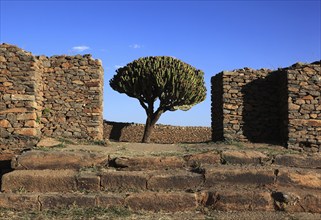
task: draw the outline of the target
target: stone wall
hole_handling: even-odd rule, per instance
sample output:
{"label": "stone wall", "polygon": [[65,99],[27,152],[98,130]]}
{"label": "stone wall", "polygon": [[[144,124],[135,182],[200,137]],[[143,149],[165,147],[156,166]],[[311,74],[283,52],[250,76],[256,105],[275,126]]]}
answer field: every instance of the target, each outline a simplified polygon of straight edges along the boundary
{"label": "stone wall", "polygon": [[[186,127],[180,126],[156,125],[151,136],[151,142],[156,143],[164,143],[168,144],[177,143],[198,143],[211,141],[211,127],[194,127],[190,126]],[[104,138],[118,141],[131,142],[141,142],[143,135],[144,129],[144,125],[142,124],[128,123],[112,122],[104,121]]]}
{"label": "stone wall", "polygon": [[311,64],[296,64],[286,69],[288,76],[288,89],[289,95],[288,99],[289,111],[289,137],[288,144],[289,148],[302,149],[313,152],[317,151],[321,152],[321,71],[320,62],[316,62]]}
{"label": "stone wall", "polygon": [[285,116],[280,113],[280,95],[284,91],[281,87],[282,71],[273,71],[266,69],[254,70],[249,68],[245,68],[229,72],[225,71],[218,74],[212,78],[212,115],[213,141],[226,139],[256,142],[275,142],[279,143],[283,139],[279,131]]}
{"label": "stone wall", "polygon": [[212,85],[212,137],[214,141],[221,140],[231,140],[288,145],[290,147],[302,148],[303,146],[314,147],[314,151],[320,150],[320,104],[320,62],[303,65],[294,65],[289,68],[280,69],[276,71],[265,69],[255,70],[248,68],[222,72],[212,77],[211,81]]}
{"label": "stone wall", "polygon": [[55,56],[50,58],[44,57],[39,57],[43,67],[43,72],[42,76],[43,84],[43,107],[41,121],[42,126],[41,131],[45,136],[56,136],[80,138],[102,139],[103,130],[102,105],[102,100],[103,70],[100,60],[95,60],[89,55],[78,55],[74,57],[66,56]]}
{"label": "stone wall", "polygon": [[1,149],[13,149],[23,145],[29,146],[35,144],[40,134],[38,126],[36,122],[38,109],[36,102],[37,93],[36,86],[36,76],[39,70],[37,59],[30,53],[11,45],[2,44],[0,47],[0,69],[1,73],[0,78],[0,145]]}
{"label": "stone wall", "polygon": [[25,148],[34,145],[42,135],[50,136],[69,137],[92,139],[103,139],[103,133],[102,102],[103,76],[103,71],[101,61],[92,59],[90,55],[64,56],[54,56],[49,58],[44,56],[34,56],[30,53],[12,45],[2,44],[0,46],[0,117],[0,145],[1,149],[12,148]]}

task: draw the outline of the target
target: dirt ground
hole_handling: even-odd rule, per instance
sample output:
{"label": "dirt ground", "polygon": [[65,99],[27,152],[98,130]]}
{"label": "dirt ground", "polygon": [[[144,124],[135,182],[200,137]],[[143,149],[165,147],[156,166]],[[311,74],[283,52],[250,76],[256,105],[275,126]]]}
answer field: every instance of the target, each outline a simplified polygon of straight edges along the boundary
{"label": "dirt ground", "polygon": [[51,219],[60,220],[76,220],[81,219],[100,220],[104,219],[127,220],[264,220],[321,220],[321,214],[303,213],[268,212],[249,211],[243,212],[230,212],[212,211],[198,212],[200,211],[192,212],[163,213],[140,212],[136,213],[125,210],[95,210],[77,209],[41,212],[27,211],[21,211],[3,210],[0,210],[0,220],[7,220],[12,219],[17,220],[53,220]]}

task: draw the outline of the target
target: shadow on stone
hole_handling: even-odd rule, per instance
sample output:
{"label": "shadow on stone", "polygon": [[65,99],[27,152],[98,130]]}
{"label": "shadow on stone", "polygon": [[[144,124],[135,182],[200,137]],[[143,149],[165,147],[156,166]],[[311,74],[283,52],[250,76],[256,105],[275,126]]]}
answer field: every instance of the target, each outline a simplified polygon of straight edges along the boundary
{"label": "shadow on stone", "polygon": [[279,144],[283,145],[287,142],[288,130],[287,132],[288,123],[287,108],[288,110],[287,95],[287,80],[286,73],[282,71],[273,71],[264,78],[257,79],[245,85],[241,91],[243,95],[243,103],[244,105],[242,114],[244,123],[243,126],[243,134],[250,142],[257,143]]}

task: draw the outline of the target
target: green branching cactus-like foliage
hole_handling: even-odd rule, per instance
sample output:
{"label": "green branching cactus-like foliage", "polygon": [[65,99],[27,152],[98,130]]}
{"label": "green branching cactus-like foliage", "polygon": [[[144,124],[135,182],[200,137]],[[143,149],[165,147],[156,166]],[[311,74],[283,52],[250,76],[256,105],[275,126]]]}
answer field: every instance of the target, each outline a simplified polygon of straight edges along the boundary
{"label": "green branching cactus-like foliage", "polygon": [[[206,96],[206,89],[204,79],[204,73],[200,70],[196,69],[190,65],[172,57],[162,56],[151,56],[141,58],[130,63],[123,67],[116,70],[117,74],[110,80],[110,86],[115,90],[121,93],[124,93],[131,97],[138,99],[141,105],[146,111],[147,117],[143,142],[149,142],[149,136],[154,125],[155,125],[161,114],[167,111],[184,110],[188,110],[193,106],[203,101]],[[160,102],[158,109],[154,112],[154,103],[158,98]]]}

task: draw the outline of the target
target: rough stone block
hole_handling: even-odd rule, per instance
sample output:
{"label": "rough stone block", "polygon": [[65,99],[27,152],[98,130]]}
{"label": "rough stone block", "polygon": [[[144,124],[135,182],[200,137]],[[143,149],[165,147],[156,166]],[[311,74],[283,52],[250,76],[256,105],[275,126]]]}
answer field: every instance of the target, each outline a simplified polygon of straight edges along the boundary
{"label": "rough stone block", "polygon": [[260,164],[264,161],[268,159],[267,155],[257,151],[251,151],[229,150],[227,151],[223,151],[222,154],[222,158],[225,163],[230,164]]}
{"label": "rough stone block", "polygon": [[35,95],[31,95],[19,94],[12,94],[11,96],[11,100],[16,101],[35,101]]}
{"label": "rough stone block", "polygon": [[103,190],[110,191],[115,191],[134,190],[144,190],[146,189],[147,181],[149,177],[144,172],[136,171],[110,171],[108,172],[104,172],[100,174],[101,178],[101,186]]}
{"label": "rough stone block", "polygon": [[209,187],[212,186],[239,183],[237,184],[262,185],[268,185],[273,184],[275,179],[274,170],[270,169],[266,169],[252,168],[251,169],[232,167],[227,167],[215,167],[206,169],[205,178],[205,186]]}
{"label": "rough stone block", "polygon": [[18,128],[16,129],[15,129],[14,133],[17,134],[27,136],[37,136],[38,134],[38,130],[35,128]]}
{"label": "rough stone block", "polygon": [[175,168],[185,167],[184,166],[186,165],[186,161],[182,158],[174,156],[166,157],[151,157],[145,156],[143,157],[132,157],[134,158],[119,157],[114,159],[115,166],[120,167],[127,168],[131,170],[137,170],[146,168],[153,169]]}
{"label": "rough stone block", "polygon": [[272,192],[272,197],[274,201],[274,205],[276,210],[280,211],[293,212],[304,212],[321,213],[321,194],[319,190],[305,190],[290,188],[282,188],[277,191]]}
{"label": "rough stone block", "polygon": [[112,194],[101,193],[97,195],[97,204],[99,207],[106,208],[118,206],[123,206],[125,202],[125,199],[121,196],[113,194]]}
{"label": "rough stone block", "polygon": [[196,154],[184,156],[184,159],[187,160],[189,166],[190,165],[195,165],[200,164],[198,165],[205,164],[220,164],[221,160],[220,154],[216,152],[208,152],[204,153]]}
{"label": "rough stone block", "polygon": [[5,119],[1,120],[0,121],[0,127],[7,128],[11,127],[11,125],[9,121]]}
{"label": "rough stone block", "polygon": [[20,114],[17,116],[17,120],[36,120],[37,118],[37,116],[35,112],[30,113]]}
{"label": "rough stone block", "polygon": [[321,189],[321,172],[317,170],[296,169],[289,169],[283,168],[278,170],[277,180],[277,184],[283,186],[294,186],[306,188]]}
{"label": "rough stone block", "polygon": [[273,204],[271,196],[269,192],[255,192],[226,191],[222,191],[217,194],[219,194],[219,198],[216,203],[213,204],[213,208],[218,210],[227,211],[273,211]]}
{"label": "rough stone block", "polygon": [[56,170],[58,171],[52,170],[17,170],[6,174],[2,178],[2,182],[1,189],[5,192],[17,192],[21,191],[32,192],[70,192],[76,190],[76,172],[71,170]]}
{"label": "rough stone block", "polygon": [[312,156],[307,156],[296,154],[287,154],[283,155],[277,155],[275,158],[274,164],[285,166],[295,167],[308,168],[312,168],[310,169],[317,168],[321,168],[321,157],[316,155]]}
{"label": "rough stone block", "polygon": [[57,151],[29,151],[17,156],[16,160],[12,161],[12,167],[15,169],[30,169],[28,170],[51,169],[55,170],[58,169],[79,169],[83,167],[90,167],[98,165],[104,165],[108,160],[108,156],[103,155],[99,154],[84,152],[79,152]]}
{"label": "rough stone block", "polygon": [[26,113],[28,110],[25,108],[11,108],[9,109],[5,109],[7,110],[0,111],[0,114],[16,113]]}
{"label": "rough stone block", "polygon": [[38,210],[40,209],[40,205],[38,201],[38,196],[40,195],[34,194],[23,194],[5,193],[0,193],[0,208],[4,208],[18,210]]}
{"label": "rough stone block", "polygon": [[77,189],[80,191],[84,191],[82,190],[89,191],[100,191],[100,177],[94,174],[90,173],[80,173],[80,174],[77,178]]}
{"label": "rough stone block", "polygon": [[128,196],[125,200],[125,204],[131,209],[135,211],[139,211],[141,210],[158,212],[161,211],[173,212],[184,211],[194,210],[197,208],[197,204],[196,199],[194,194],[184,193],[153,193],[148,192],[144,193],[135,194]]}
{"label": "rough stone block", "polygon": [[154,175],[148,180],[147,184],[147,188],[151,190],[167,190],[167,191],[180,189],[181,190],[185,190],[190,189],[195,190],[203,184],[203,176],[200,174],[178,171],[173,171],[173,172]]}
{"label": "rough stone block", "polygon": [[42,206],[41,205],[42,210],[45,209],[69,208],[74,206],[84,208],[96,207],[96,199],[94,195],[76,194],[63,194],[65,195],[57,194],[44,194],[46,195],[41,195],[39,196],[39,200]]}

